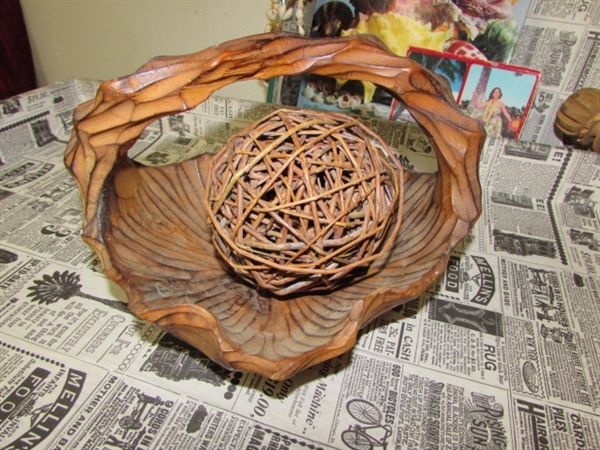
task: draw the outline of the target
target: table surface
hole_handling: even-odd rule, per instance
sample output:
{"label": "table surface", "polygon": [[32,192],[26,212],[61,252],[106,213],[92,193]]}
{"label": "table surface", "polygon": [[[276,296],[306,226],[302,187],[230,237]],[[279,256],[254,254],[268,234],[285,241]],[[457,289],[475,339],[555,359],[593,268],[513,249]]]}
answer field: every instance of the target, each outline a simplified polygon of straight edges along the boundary
{"label": "table surface", "polygon": [[[451,256],[446,272],[425,294],[374,320],[361,332],[355,349],[283,381],[272,381],[256,374],[226,371],[193,348],[128,312],[124,292],[100,272],[95,255],[80,239],[81,201],[76,185],[61,162],[72,125],[72,107],[94,95],[97,83],[87,80],[70,80],[2,103],[0,119],[0,289],[0,448],[28,448],[39,441],[42,448],[383,448],[551,448],[600,448],[600,155],[525,142],[488,138],[479,164],[484,211],[476,226]],[[149,126],[129,153],[144,165],[170,164],[220,147],[227,137],[273,109],[273,105],[214,97],[189,113],[165,118]],[[415,125],[371,121],[366,122],[396,147],[403,161],[418,171],[434,170],[435,160]]]}

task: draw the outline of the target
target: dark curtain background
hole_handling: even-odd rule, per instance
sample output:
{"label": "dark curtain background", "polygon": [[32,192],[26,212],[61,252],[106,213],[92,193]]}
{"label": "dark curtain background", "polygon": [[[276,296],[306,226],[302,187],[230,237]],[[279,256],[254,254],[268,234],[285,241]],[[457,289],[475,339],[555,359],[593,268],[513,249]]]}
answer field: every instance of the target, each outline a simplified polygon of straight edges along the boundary
{"label": "dark curtain background", "polygon": [[21,7],[19,0],[0,0],[0,100],[34,89],[36,84],[35,70],[29,40]]}

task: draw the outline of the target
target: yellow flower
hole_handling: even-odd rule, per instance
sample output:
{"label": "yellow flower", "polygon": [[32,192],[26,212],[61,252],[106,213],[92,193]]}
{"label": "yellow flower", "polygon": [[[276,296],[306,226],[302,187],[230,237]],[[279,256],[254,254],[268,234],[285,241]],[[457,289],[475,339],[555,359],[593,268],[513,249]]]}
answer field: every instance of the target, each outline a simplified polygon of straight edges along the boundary
{"label": "yellow flower", "polygon": [[[406,56],[409,47],[416,47],[433,50],[442,51],[444,46],[445,42],[453,37],[453,32],[451,28],[445,31],[432,31],[430,24],[423,24],[408,17],[392,13],[380,14],[376,13],[371,15],[366,21],[360,21],[356,28],[342,31],[343,36],[359,34],[373,34],[380,38],[385,45],[395,54],[401,56]],[[364,102],[367,103],[371,101],[376,87],[371,83],[363,82],[364,90]]]}

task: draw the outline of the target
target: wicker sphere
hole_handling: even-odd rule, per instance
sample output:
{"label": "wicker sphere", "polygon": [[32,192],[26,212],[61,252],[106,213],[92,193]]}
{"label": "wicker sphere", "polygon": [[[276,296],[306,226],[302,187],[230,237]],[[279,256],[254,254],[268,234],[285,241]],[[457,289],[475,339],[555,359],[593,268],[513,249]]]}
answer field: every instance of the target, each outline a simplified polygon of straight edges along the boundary
{"label": "wicker sphere", "polygon": [[343,282],[354,269],[365,266],[388,252],[400,226],[402,210],[402,170],[398,161],[382,139],[354,118],[343,114],[300,110],[278,110],[230,138],[224,148],[214,157],[206,191],[206,204],[214,230],[213,241],[217,250],[234,271],[260,288],[278,295],[331,289]]}
{"label": "wicker sphere", "polygon": [[600,152],[600,89],[596,88],[582,88],[571,95],[565,100],[557,114],[555,123],[558,130],[563,135],[563,139],[568,144],[574,144],[576,148],[585,149],[590,149],[596,152]]}

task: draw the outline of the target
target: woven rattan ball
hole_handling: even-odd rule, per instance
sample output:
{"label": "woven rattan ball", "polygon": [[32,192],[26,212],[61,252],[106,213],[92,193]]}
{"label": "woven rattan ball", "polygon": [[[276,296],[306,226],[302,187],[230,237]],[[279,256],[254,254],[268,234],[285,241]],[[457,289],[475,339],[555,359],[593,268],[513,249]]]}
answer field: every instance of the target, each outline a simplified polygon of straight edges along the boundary
{"label": "woven rattan ball", "polygon": [[234,271],[260,288],[278,295],[331,289],[345,281],[354,269],[365,266],[387,253],[398,231],[402,213],[402,170],[398,161],[381,138],[355,119],[344,114],[299,110],[278,110],[230,138],[225,146],[214,158],[206,191],[206,204],[214,230],[213,241],[217,250]]}

